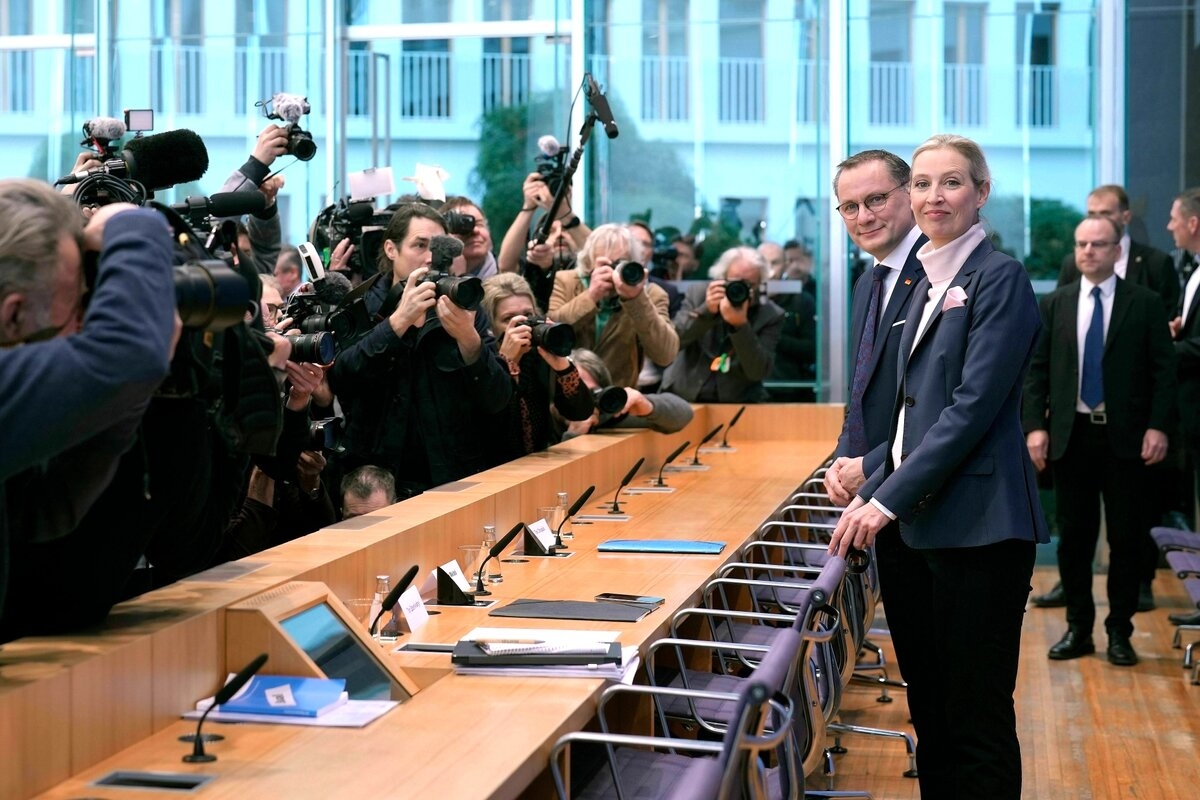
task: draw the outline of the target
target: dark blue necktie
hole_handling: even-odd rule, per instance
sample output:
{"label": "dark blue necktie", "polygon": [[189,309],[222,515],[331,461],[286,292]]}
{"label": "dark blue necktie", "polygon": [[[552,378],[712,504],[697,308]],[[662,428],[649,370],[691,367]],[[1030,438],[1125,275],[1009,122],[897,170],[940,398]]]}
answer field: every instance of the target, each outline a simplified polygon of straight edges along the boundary
{"label": "dark blue necktie", "polygon": [[1104,347],[1104,333],[1103,310],[1100,287],[1096,286],[1090,291],[1094,302],[1092,318],[1085,336],[1080,397],[1084,404],[1093,409],[1100,405],[1104,399],[1102,363]]}
{"label": "dark blue necktie", "polygon": [[870,364],[872,360],[882,294],[882,282],[890,269],[881,264],[873,268],[871,289],[865,322],[856,358],[849,405],[845,422],[847,436],[848,456],[855,457],[865,455],[868,450],[862,401],[869,379]]}

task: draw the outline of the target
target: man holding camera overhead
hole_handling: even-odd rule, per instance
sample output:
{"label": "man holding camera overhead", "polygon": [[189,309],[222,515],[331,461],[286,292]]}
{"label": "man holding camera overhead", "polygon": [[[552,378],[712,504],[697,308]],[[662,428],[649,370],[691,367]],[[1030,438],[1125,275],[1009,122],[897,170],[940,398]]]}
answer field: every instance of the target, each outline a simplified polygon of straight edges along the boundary
{"label": "man holding camera overhead", "polygon": [[[372,463],[394,473],[398,497],[414,496],[427,488],[461,478],[492,466],[486,445],[485,419],[501,410],[511,397],[512,384],[485,315],[475,311],[482,292],[477,278],[440,276],[431,282],[431,266],[445,271],[461,246],[447,235],[442,215],[423,203],[406,203],[398,208],[386,228],[379,258],[380,274],[365,291],[365,311],[371,320],[387,314],[354,342],[343,341],[330,377],[331,386],[343,405],[346,419],[346,470]],[[466,292],[453,292],[455,286],[469,289],[472,284],[479,293],[471,304]]]}
{"label": "man holding camera overhead", "polygon": [[769,265],[761,253],[751,247],[735,247],[723,253],[714,266],[715,273],[724,276],[707,284],[691,286],[674,323],[682,350],[664,374],[663,388],[693,402],[747,403],[763,401],[768,397],[762,381],[770,374],[784,321],[784,311],[762,293],[769,275]]}
{"label": "man holding camera overhead", "polygon": [[630,259],[634,249],[633,237],[625,226],[606,224],[595,229],[583,245],[575,270],[557,272],[548,314],[555,321],[573,325],[577,346],[596,351],[608,366],[615,385],[636,386],[644,355],[660,367],[669,364],[678,353],[679,339],[669,320],[667,292],[648,282],[644,265]]}

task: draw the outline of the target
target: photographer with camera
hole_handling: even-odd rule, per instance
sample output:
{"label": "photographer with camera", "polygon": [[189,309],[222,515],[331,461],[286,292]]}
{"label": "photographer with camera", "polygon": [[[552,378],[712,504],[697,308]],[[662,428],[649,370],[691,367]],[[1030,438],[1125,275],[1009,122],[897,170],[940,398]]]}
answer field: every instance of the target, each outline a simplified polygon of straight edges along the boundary
{"label": "photographer with camera", "polygon": [[[121,455],[133,444],[135,430],[150,397],[165,376],[180,326],[174,299],[171,244],[163,220],[156,213],[126,204],[112,204],[98,209],[84,227],[73,201],[44,183],[25,179],[0,180],[0,384],[6,388],[0,403],[0,481],[0,611],[8,585],[10,546],[61,538],[70,533],[112,479]],[[84,311],[85,283],[82,252],[100,252],[91,296]]]}
{"label": "photographer with camera", "polygon": [[497,261],[492,251],[493,244],[488,221],[481,210],[470,199],[463,196],[449,196],[439,209],[446,223],[446,232],[463,242],[462,256],[465,263],[465,274],[475,276],[482,280],[498,273]]}
{"label": "photographer with camera", "polygon": [[644,393],[637,389],[614,384],[607,365],[597,354],[589,350],[576,348],[571,355],[582,380],[591,392],[597,406],[588,419],[580,421],[557,420],[565,429],[561,438],[565,440],[588,433],[598,428],[644,428],[663,433],[673,433],[683,429],[692,421],[694,411],[687,401],[670,392]]}
{"label": "photographer with camera", "polygon": [[571,210],[568,196],[567,208],[558,211],[558,218],[552,221],[549,235],[544,243],[538,243],[534,235],[535,227],[534,213],[540,208],[548,211],[552,204],[554,195],[546,183],[546,176],[541,172],[532,172],[526,178],[523,185],[523,204],[516,218],[506,233],[501,244],[498,264],[501,272],[516,272],[522,275],[533,289],[538,306],[547,307],[553,289],[554,277],[559,270],[574,268],[576,253],[591,231]]}
{"label": "photographer with camera", "polygon": [[606,224],[595,229],[583,245],[575,270],[557,272],[549,310],[550,317],[573,326],[578,346],[594,350],[604,359],[617,384],[635,386],[644,355],[657,365],[665,366],[675,358],[680,341],[669,319],[667,293],[647,281],[645,267],[630,259],[636,244],[626,226]]}
{"label": "photographer with camera", "polygon": [[498,432],[492,438],[498,462],[507,461],[545,448],[557,441],[552,432],[551,407],[566,420],[586,420],[594,408],[592,396],[569,357],[574,343],[573,328],[564,324],[556,324],[541,316],[529,285],[518,275],[503,273],[485,280],[482,308],[492,322],[492,329],[513,382],[513,395],[498,420]]}
{"label": "photographer with camera", "polygon": [[664,373],[663,388],[693,402],[745,403],[762,402],[768,398],[762,382],[771,372],[784,320],[784,311],[764,295],[770,268],[760,252],[750,247],[734,247],[724,252],[714,266],[714,272],[722,277],[707,284],[691,286],[674,323],[680,339],[681,353]]}
{"label": "photographer with camera", "polygon": [[446,237],[443,216],[425,204],[408,202],[395,211],[385,231],[378,276],[358,287],[371,321],[383,317],[354,342],[340,341],[341,351],[330,374],[330,384],[343,406],[347,421],[344,466],[347,470],[366,463],[382,466],[395,475],[398,496],[409,497],[435,485],[455,480],[493,466],[487,451],[486,416],[502,411],[512,393],[512,383],[485,316],[455,303],[450,296],[456,286],[475,278],[432,277],[431,266],[444,270],[449,264],[435,263],[434,250],[448,262],[452,255],[443,254]]}
{"label": "photographer with camera", "polygon": [[244,164],[230,174],[220,189],[221,192],[261,192],[266,199],[266,208],[261,212],[245,217],[245,226],[250,248],[241,248],[250,254],[255,271],[261,274],[271,274],[282,249],[282,234],[276,199],[279,191],[284,185],[283,175],[270,176],[270,168],[277,158],[288,152],[288,128],[269,123],[259,134],[254,149]]}

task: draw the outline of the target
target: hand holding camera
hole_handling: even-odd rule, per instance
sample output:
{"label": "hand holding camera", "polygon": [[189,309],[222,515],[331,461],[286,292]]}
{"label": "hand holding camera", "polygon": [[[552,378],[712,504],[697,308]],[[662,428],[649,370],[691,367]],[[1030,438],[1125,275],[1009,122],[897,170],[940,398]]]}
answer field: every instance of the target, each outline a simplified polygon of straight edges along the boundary
{"label": "hand holding camera", "polygon": [[437,316],[446,332],[458,343],[459,349],[465,363],[470,364],[477,360],[482,350],[482,342],[478,331],[475,327],[475,310],[462,307],[453,301],[448,294],[440,294],[436,299]]}
{"label": "hand holding camera", "polygon": [[624,300],[630,300],[642,293],[646,280],[646,270],[641,263],[630,260],[622,260],[613,269],[615,279],[614,283],[617,296]]}
{"label": "hand holding camera", "polygon": [[277,158],[287,153],[289,141],[289,127],[272,124],[268,124],[259,135],[252,156],[265,166],[271,166]]}
{"label": "hand holding camera", "polygon": [[588,289],[588,294],[596,305],[600,304],[615,292],[614,277],[611,259],[603,256],[596,258],[594,267],[591,273]]}
{"label": "hand holding camera", "polygon": [[424,324],[428,310],[434,307],[436,299],[436,284],[422,280],[429,271],[429,267],[420,267],[409,275],[399,303],[389,318],[389,323],[397,336],[403,336],[410,327],[419,328]]}
{"label": "hand holding camera", "polygon": [[540,172],[532,172],[526,178],[523,184],[524,208],[532,206],[548,209],[552,203],[554,195],[547,185]]}
{"label": "hand holding camera", "polygon": [[726,281],[722,280],[714,280],[708,286],[706,292],[706,306],[710,314],[719,314],[731,327],[740,327],[748,323],[750,287],[745,280]]}

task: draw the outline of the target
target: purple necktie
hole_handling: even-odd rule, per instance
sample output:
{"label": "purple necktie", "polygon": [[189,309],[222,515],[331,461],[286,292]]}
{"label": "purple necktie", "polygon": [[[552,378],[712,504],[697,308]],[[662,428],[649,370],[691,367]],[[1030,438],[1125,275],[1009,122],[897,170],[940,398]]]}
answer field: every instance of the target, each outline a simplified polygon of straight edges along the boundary
{"label": "purple necktie", "polygon": [[845,422],[847,435],[848,455],[854,457],[865,455],[868,451],[862,402],[869,379],[869,370],[873,353],[881,299],[883,280],[890,269],[881,263],[873,268],[871,289],[865,322],[856,358],[850,401]]}

